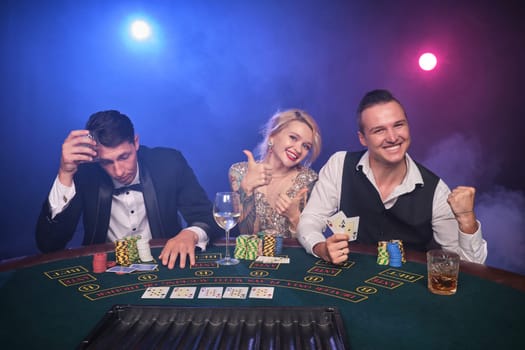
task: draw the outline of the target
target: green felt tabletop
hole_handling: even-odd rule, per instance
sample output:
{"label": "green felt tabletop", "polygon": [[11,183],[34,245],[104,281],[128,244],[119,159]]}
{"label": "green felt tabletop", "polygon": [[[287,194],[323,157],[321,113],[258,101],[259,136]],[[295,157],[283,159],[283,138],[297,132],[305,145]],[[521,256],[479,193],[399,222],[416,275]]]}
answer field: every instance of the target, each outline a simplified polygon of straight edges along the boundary
{"label": "green felt tabletop", "polygon": [[[41,264],[0,274],[0,337],[4,349],[73,349],[84,339],[114,304],[122,304],[206,307],[277,306],[328,306],[338,308],[343,317],[348,340],[353,349],[384,349],[388,348],[419,349],[508,349],[523,348],[525,329],[525,293],[512,288],[460,272],[458,291],[454,296],[434,295],[428,291],[425,264],[408,262],[399,268],[378,265],[374,255],[351,254],[347,263],[341,266],[329,265],[309,255],[301,248],[284,248],[283,255],[290,257],[290,264],[261,265],[244,259],[236,266],[218,267],[214,261],[223,251],[224,247],[216,247],[198,255],[197,267],[169,270],[162,265],[155,271],[119,275],[112,273],[92,273],[92,257],[86,256]],[[275,288],[273,299],[198,299],[198,289],[204,286],[271,286]],[[141,299],[147,286],[182,286],[197,286],[197,293],[193,299]],[[158,256],[158,249],[154,249],[154,256]]]}

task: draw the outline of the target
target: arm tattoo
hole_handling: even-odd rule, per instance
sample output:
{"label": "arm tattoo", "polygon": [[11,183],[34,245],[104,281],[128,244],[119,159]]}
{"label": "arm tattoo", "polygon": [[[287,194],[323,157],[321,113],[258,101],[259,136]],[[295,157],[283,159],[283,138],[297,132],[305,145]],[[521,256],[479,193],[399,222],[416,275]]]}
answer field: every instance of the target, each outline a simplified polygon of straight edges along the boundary
{"label": "arm tattoo", "polygon": [[241,233],[246,235],[257,234],[259,225],[256,214],[255,199],[255,195],[247,196],[241,188],[242,207],[243,207],[241,217],[239,221],[239,229]]}
{"label": "arm tattoo", "polygon": [[248,196],[244,191],[240,185],[242,179],[242,175],[233,167],[230,168],[229,177],[231,186],[233,191],[238,192],[240,197],[242,207],[242,211],[240,219],[238,224],[241,234],[251,235],[252,234],[257,234],[259,226],[256,214],[255,198],[255,194]]}

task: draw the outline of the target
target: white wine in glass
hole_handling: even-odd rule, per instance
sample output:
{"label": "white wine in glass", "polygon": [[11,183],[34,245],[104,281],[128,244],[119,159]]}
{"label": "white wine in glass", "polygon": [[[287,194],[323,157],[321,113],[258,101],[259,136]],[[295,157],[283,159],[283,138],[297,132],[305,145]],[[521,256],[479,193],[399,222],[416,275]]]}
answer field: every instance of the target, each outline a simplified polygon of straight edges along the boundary
{"label": "white wine in glass", "polygon": [[223,265],[234,265],[239,263],[239,260],[230,257],[229,246],[229,234],[231,229],[237,224],[241,214],[240,198],[238,193],[234,192],[218,192],[215,197],[213,211],[214,219],[219,226],[225,230],[226,236],[226,240],[225,247],[226,249],[224,258],[217,261],[218,264]]}

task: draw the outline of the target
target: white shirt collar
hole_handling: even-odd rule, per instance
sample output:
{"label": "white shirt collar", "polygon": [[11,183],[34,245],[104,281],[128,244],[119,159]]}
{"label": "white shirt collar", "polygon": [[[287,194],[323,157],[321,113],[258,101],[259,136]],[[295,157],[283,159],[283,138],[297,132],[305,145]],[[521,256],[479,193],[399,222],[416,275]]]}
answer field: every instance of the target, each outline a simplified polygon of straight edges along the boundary
{"label": "white shirt collar", "polygon": [[[397,186],[389,197],[390,198],[399,196],[403,194],[408,193],[414,190],[417,185],[424,185],[423,179],[418,167],[411,157],[407,153],[405,157],[407,165],[407,172],[402,182]],[[367,150],[363,155],[359,161],[356,166],[356,170],[362,169],[362,170],[365,175],[373,185],[377,188],[375,181],[369,161],[369,151]]]}

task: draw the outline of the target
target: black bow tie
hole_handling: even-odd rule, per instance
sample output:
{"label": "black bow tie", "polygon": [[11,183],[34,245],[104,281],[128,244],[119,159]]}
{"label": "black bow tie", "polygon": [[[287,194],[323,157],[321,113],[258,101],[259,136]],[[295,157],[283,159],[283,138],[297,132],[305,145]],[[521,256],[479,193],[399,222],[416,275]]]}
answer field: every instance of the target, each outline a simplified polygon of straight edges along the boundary
{"label": "black bow tie", "polygon": [[138,183],[139,184],[134,184],[113,189],[113,194],[118,196],[129,191],[137,191],[141,192],[143,191],[143,187],[142,184]]}

